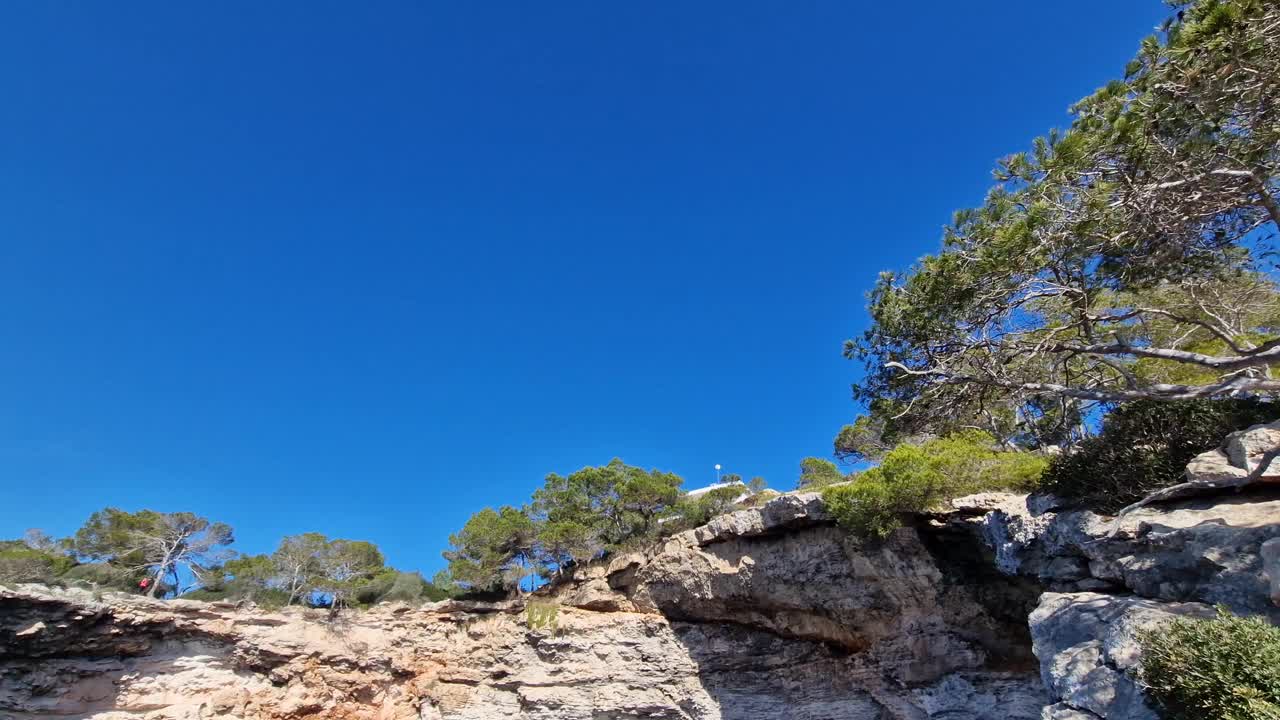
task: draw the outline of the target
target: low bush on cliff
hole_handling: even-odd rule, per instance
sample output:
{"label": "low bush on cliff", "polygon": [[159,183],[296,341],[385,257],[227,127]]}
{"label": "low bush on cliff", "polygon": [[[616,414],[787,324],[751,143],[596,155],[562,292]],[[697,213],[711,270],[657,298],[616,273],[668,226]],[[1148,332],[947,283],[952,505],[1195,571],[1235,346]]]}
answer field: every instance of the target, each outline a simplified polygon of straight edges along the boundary
{"label": "low bush on cliff", "polygon": [[90,589],[137,591],[135,573],[104,563],[81,563],[61,544],[37,532],[34,542],[29,533],[28,539],[0,541],[0,584],[11,585],[29,583],[64,587],[69,586]]}
{"label": "low bush on cliff", "polygon": [[1101,433],[1082,442],[1074,451],[1054,459],[1044,476],[1043,489],[1065,498],[1077,500],[1081,505],[1100,512],[1113,512],[1141,499],[1152,492],[1182,482],[1187,463],[1198,454],[1217,447],[1230,432],[1275,419],[1280,412],[1275,404],[1256,400],[1235,399],[1169,402],[1141,401],[1119,407],[1105,417]]}
{"label": "low bush on cliff", "polygon": [[115,566],[108,563],[87,563],[74,566],[58,577],[57,584],[62,584],[89,589],[108,590],[124,592],[140,592],[137,573],[129,569]]}
{"label": "low bush on cliff", "polygon": [[1226,720],[1280,720],[1280,629],[1259,618],[1240,618],[1220,609],[1218,618],[1211,620],[1178,620],[1165,627],[1144,633],[1142,637],[1143,655],[1141,677],[1164,717],[1170,720],[1200,720],[1205,717]]}
{"label": "low bush on cliff", "polygon": [[817,491],[827,486],[841,482],[847,479],[846,475],[840,470],[836,464],[827,459],[814,457],[805,457],[800,464],[800,473],[797,483],[797,489],[812,491]]}
{"label": "low bush on cliff", "polygon": [[1045,456],[1030,452],[998,450],[991,435],[977,431],[968,431],[916,445],[901,445],[885,455],[880,465],[857,475],[850,483],[828,487],[823,490],[823,497],[830,511],[841,526],[863,537],[884,538],[900,525],[901,513],[925,511],[949,499],[978,492],[996,490],[1030,491],[1034,489],[1047,463]]}
{"label": "low bush on cliff", "polygon": [[75,565],[74,561],[64,555],[32,548],[19,541],[0,541],[0,583],[16,584],[21,583],[51,583]]}

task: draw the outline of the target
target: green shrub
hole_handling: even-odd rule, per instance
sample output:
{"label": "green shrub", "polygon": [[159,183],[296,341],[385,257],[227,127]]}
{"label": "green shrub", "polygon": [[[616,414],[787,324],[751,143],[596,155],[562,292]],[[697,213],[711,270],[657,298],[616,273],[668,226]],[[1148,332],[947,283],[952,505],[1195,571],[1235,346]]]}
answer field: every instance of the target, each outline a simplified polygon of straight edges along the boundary
{"label": "green shrub", "polygon": [[449,597],[447,593],[439,589],[416,572],[403,572],[393,571],[389,582],[380,588],[370,604],[381,602],[401,602],[414,605],[441,600]]}
{"label": "green shrub", "polygon": [[828,488],[823,491],[823,499],[829,511],[842,527],[862,537],[884,538],[900,525],[899,513],[904,507],[894,488],[885,483],[877,468],[864,473],[852,484]]}
{"label": "green shrub", "polygon": [[[729,485],[713,489],[696,497],[682,496],[672,509],[672,514],[668,515],[659,526],[659,535],[667,536],[703,525],[718,515],[733,511],[737,506],[734,501],[747,491],[742,485]],[[650,542],[650,538],[638,538],[637,542],[624,544],[621,549],[638,549],[645,546]]]}
{"label": "green shrub", "polygon": [[807,457],[802,460],[800,464],[801,469],[796,488],[813,491],[844,481],[846,477],[832,461],[823,458]]}
{"label": "green shrub", "polygon": [[386,569],[353,589],[350,598],[353,605],[362,608],[367,608],[382,602],[400,602],[415,605],[442,600],[449,596],[447,592],[440,589],[425,579],[418,572],[402,572],[392,569]]}
{"label": "green shrub", "polygon": [[232,593],[227,587],[223,586],[215,588],[204,587],[193,590],[182,595],[180,599],[189,600],[194,600],[206,602],[223,601],[235,600],[240,598],[231,597]]}
{"label": "green shrub", "polygon": [[526,624],[528,628],[533,630],[548,629],[554,632],[558,630],[558,614],[559,606],[554,602],[538,602],[530,601],[526,606]]}
{"label": "green shrub", "polygon": [[378,598],[378,602],[400,602],[412,604],[420,604],[426,599],[427,583],[418,573],[399,572],[395,577],[389,588]]}
{"label": "green shrub", "polygon": [[1140,638],[1143,649],[1141,676],[1150,697],[1158,704],[1162,715],[1170,720],[1280,720],[1280,629],[1259,618],[1239,618],[1219,607],[1219,617],[1212,620],[1177,620],[1165,627],[1144,632]]}
{"label": "green shrub", "polygon": [[740,503],[740,506],[744,508],[758,508],[781,496],[780,492],[766,488],[754,494]]}
{"label": "green shrub", "polygon": [[823,490],[823,498],[830,512],[841,526],[863,537],[884,538],[901,524],[901,513],[925,511],[949,499],[978,492],[996,490],[1030,491],[1034,489],[1048,461],[1036,453],[997,450],[992,436],[976,431],[968,431],[916,445],[904,444],[887,453],[879,465],[855,476],[851,483],[828,487]]}
{"label": "green shrub", "polygon": [[34,549],[19,541],[5,541],[0,544],[0,583],[16,584],[21,583],[56,583],[59,577],[76,565],[75,560],[64,554]]}
{"label": "green shrub", "polygon": [[234,602],[243,600],[252,602],[263,609],[272,610],[282,608],[287,605],[289,597],[288,592],[280,589],[240,584],[231,582],[224,585],[200,588],[183,594],[178,598],[186,600],[195,600],[207,602],[218,601],[225,601]]}
{"label": "green shrub", "polygon": [[0,583],[16,584],[21,583],[51,583],[56,577],[48,557],[41,553],[31,550],[11,550],[0,552]]}
{"label": "green shrub", "polygon": [[108,563],[88,563],[75,566],[62,575],[60,579],[68,584],[72,585],[130,592],[137,592],[140,577],[137,572],[115,566]]}
{"label": "green shrub", "polygon": [[1182,482],[1186,465],[1196,455],[1219,446],[1228,433],[1273,420],[1280,414],[1276,405],[1258,400],[1235,399],[1168,402],[1140,401],[1120,406],[1105,417],[1101,434],[1083,441],[1073,452],[1054,458],[1043,479],[1042,488],[1098,512],[1114,512],[1157,490]]}

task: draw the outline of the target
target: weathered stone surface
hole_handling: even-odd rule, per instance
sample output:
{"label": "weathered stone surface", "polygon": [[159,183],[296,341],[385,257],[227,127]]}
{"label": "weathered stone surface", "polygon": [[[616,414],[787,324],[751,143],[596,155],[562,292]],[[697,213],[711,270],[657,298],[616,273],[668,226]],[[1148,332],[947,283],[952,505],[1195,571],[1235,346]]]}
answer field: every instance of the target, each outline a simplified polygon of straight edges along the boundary
{"label": "weathered stone surface", "polygon": [[1185,474],[1187,480],[1212,483],[1218,483],[1246,477],[1249,472],[1233,464],[1230,457],[1221,449],[1213,449],[1200,454],[1194,457],[1187,466]]}
{"label": "weathered stone surface", "polygon": [[1263,572],[1268,577],[1270,584],[1270,595],[1273,604],[1280,607],[1280,538],[1273,538],[1262,544],[1260,551],[1263,564]]}
{"label": "weathered stone surface", "polygon": [[[824,642],[879,660],[883,672],[905,683],[932,682],[947,674],[993,665],[1024,668],[1033,665],[1024,620],[1039,591],[1034,585],[995,573],[980,544],[968,534],[903,528],[883,542],[864,542],[829,524],[814,524],[816,495],[783,497],[759,511],[739,511],[723,524],[747,530],[745,536],[701,529],[678,535],[642,558],[630,558],[623,568],[611,564],[610,586],[636,608],[678,620],[746,625],[785,637]],[[562,602],[575,602],[583,593],[578,587],[560,596]],[[777,502],[785,512],[770,508]]]}
{"label": "weathered stone surface", "polygon": [[742,538],[774,533],[788,529],[795,529],[829,521],[829,517],[819,493],[797,493],[780,496],[759,508],[737,511],[712,518],[708,523],[678,537],[686,541],[690,538],[700,546],[732,538]]}
{"label": "weathered stone surface", "polygon": [[[1084,511],[1033,512],[1029,501],[1024,508],[1013,500],[991,505],[992,511],[976,519],[961,512],[950,524],[969,528],[995,552],[997,568],[1037,578],[1049,589],[1030,618],[1035,651],[1040,660],[1043,679],[1055,703],[1044,708],[1045,720],[1155,720],[1134,680],[1139,650],[1134,640],[1137,629],[1179,615],[1212,616],[1211,605],[1222,604],[1238,614],[1261,615],[1280,624],[1280,493],[1263,487],[1246,493],[1190,499],[1140,509],[1118,520]],[[1201,456],[1188,472],[1206,475],[1208,466],[1231,467],[1223,450]]]}
{"label": "weathered stone surface", "polygon": [[[1138,720],[1152,717],[1135,684],[1137,629],[1177,615],[1206,615],[1212,602],[1277,619],[1273,601],[1280,557],[1280,493],[1273,490],[1147,508],[1119,521],[999,492],[961,499],[950,516],[928,515],[881,542],[863,542],[834,527],[815,493],[786,495],[676,536],[655,547],[584,567],[539,600],[561,605],[555,628],[529,629],[520,603],[443,602],[419,609],[391,606],[331,618],[323,611],[264,612],[227,603],[164,602],[123,595],[96,600],[84,591],[0,590],[0,720],[63,717],[121,720],[231,719],[466,720],[519,717],[541,720],[741,720],[861,720]],[[1041,594],[1041,584],[1071,592]]]}
{"label": "weathered stone surface", "polygon": [[1092,713],[1074,708],[1065,703],[1057,703],[1043,708],[1042,720],[1099,720],[1099,716]]}
{"label": "weathered stone surface", "polygon": [[951,499],[948,504],[955,510],[970,514],[982,514],[993,511],[1006,509],[1011,504],[1019,508],[1026,507],[1026,496],[1007,492],[983,492]]}
{"label": "weathered stone surface", "polygon": [[1136,679],[1139,656],[1138,631],[1178,617],[1213,617],[1214,611],[1209,606],[1197,603],[1166,603],[1136,597],[1088,593],[1067,594],[1045,593],[1029,620],[1036,654],[1040,660],[1042,678],[1053,700],[1065,706],[1046,713],[1045,717],[1069,718],[1071,710],[1086,712],[1105,720],[1157,720],[1155,713],[1147,704]]}
{"label": "weathered stone surface", "polygon": [[69,716],[98,720],[204,718],[295,720],[303,718],[477,720],[517,717],[545,720],[611,719],[768,720],[772,718],[878,720],[1033,720],[1046,702],[1024,621],[1038,590],[1019,578],[999,575],[977,539],[963,531],[903,528],[885,543],[862,543],[831,525],[816,493],[785,496],[677,536],[644,554],[625,555],[579,570],[554,592],[560,608],[555,629],[529,629],[517,604],[445,602],[419,609],[384,606],[331,620],[323,611],[262,612],[230,605],[112,596],[102,603],[82,592],[0,591],[0,717]]}
{"label": "weathered stone surface", "polygon": [[1027,509],[1034,516],[1038,516],[1050,512],[1055,512],[1069,507],[1070,503],[1068,500],[1052,494],[1040,492],[1027,495],[1025,503]]}
{"label": "weathered stone surface", "polygon": [[[1255,425],[1227,436],[1224,447],[1232,465],[1247,471],[1255,467],[1264,454],[1280,445],[1280,421],[1270,423]],[[1272,476],[1280,475],[1280,472],[1269,471],[1265,474]]]}
{"label": "weathered stone surface", "polygon": [[985,493],[952,501],[954,506],[963,513],[970,506],[987,510],[977,522],[977,528],[986,545],[995,552],[995,567],[1003,573],[1011,575],[1023,572],[1025,568],[1039,567],[1042,563],[1038,542],[1053,521],[1053,515],[1033,512],[1031,508],[1031,497],[1008,493]]}
{"label": "weathered stone surface", "polygon": [[[777,718],[881,720],[889,718],[1036,718],[1044,699],[1038,679],[1028,673],[989,669],[943,674],[930,682],[908,685],[883,677],[881,659],[737,625],[672,622],[658,615],[561,609],[555,629],[529,630],[518,613],[449,613],[434,609],[382,608],[329,620],[325,612],[298,610],[267,614],[248,609],[198,607],[196,603],[161,604],[129,596],[111,596],[101,604],[80,593],[0,592],[6,611],[0,624],[0,717],[75,717],[96,720],[230,718],[303,718],[485,720],[514,717],[550,720],[609,718],[684,718],[738,720]],[[14,631],[29,627],[37,614],[46,629],[18,638]],[[74,626],[66,621],[78,615],[93,622]]]}
{"label": "weathered stone surface", "polygon": [[1144,597],[1172,601],[1195,601],[1210,604],[1222,604],[1239,614],[1260,614],[1280,623],[1280,610],[1269,601],[1268,579],[1263,571],[1262,544],[1280,536],[1280,492],[1260,491],[1252,493],[1181,501],[1160,507],[1144,508],[1117,521],[1103,519],[1089,513],[1063,513],[1046,534],[1046,557],[1082,557],[1089,562],[1089,576],[1114,583]]}
{"label": "weathered stone surface", "polygon": [[1078,510],[1034,516],[1011,501],[977,520],[962,520],[974,529],[995,552],[999,570],[1036,577],[1048,588],[1060,591],[1109,588],[1161,600],[1223,604],[1239,614],[1261,614],[1280,624],[1280,611],[1272,601],[1268,574],[1264,572],[1263,544],[1280,537],[1280,491],[1264,487],[1245,493],[1182,500],[1141,509],[1117,519]]}

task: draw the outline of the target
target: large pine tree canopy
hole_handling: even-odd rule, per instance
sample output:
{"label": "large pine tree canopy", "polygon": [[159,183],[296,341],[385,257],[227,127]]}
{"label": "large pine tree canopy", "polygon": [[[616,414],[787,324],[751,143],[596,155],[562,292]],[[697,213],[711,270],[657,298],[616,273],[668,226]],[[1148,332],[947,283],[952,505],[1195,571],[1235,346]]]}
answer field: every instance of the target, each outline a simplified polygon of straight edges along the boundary
{"label": "large pine tree canopy", "polygon": [[869,296],[871,327],[846,345],[846,356],[864,361],[867,373],[852,389],[870,413],[837,437],[838,454],[866,457],[894,438],[971,426],[1030,445],[1071,441],[1090,405],[1144,399],[1164,400],[1273,395],[1280,387],[1271,369],[1280,359],[1280,298],[1275,281],[1275,246],[1280,210],[1280,6],[1264,0],[1207,0],[1182,7],[1158,34],[1145,40],[1123,76],[1074,105],[1072,126],[1038,139],[1030,150],[999,161],[993,187],[981,207],[960,211],[946,231],[941,252],[923,258],[905,274],[884,273]]}

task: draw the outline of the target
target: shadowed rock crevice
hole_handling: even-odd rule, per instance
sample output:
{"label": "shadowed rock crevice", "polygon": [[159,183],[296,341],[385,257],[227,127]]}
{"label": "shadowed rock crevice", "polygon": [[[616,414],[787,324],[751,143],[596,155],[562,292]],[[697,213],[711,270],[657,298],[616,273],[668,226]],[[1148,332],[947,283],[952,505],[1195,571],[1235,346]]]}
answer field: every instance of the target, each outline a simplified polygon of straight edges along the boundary
{"label": "shadowed rock crevice", "polygon": [[[810,717],[925,718],[946,705],[947,717],[1037,717],[1044,700],[1025,620],[1041,590],[1033,579],[1004,576],[992,567],[991,550],[966,528],[920,526],[903,528],[884,541],[863,541],[833,525],[816,494],[801,493],[761,508],[729,514],[702,528],[679,534],[646,553],[634,553],[582,571],[555,592],[563,603],[590,608],[627,608],[659,614],[673,621],[703,684],[727,717]],[[756,659],[739,669],[732,658],[783,657],[800,647],[806,662],[790,669],[820,685],[795,693],[796,677],[788,676],[786,688],[748,671]],[[706,646],[723,648],[721,653],[707,654]],[[945,704],[943,696],[969,699]],[[991,710],[997,702],[1014,710]],[[949,693],[934,692],[942,683]]]}
{"label": "shadowed rock crevice", "polygon": [[982,516],[953,518],[950,524],[969,528],[994,550],[997,568],[1037,580],[1053,591],[1043,594],[1028,621],[1043,680],[1053,702],[1044,715],[1052,720],[1155,720],[1156,714],[1144,697],[1137,679],[1141,653],[1138,637],[1143,629],[1155,628],[1177,617],[1211,617],[1214,605],[1223,605],[1235,614],[1259,616],[1280,623],[1280,604],[1270,591],[1280,569],[1270,561],[1272,543],[1280,544],[1280,491],[1263,487],[1223,496],[1193,498],[1138,510],[1118,519],[1070,509],[1054,498],[982,497],[992,511]]}

